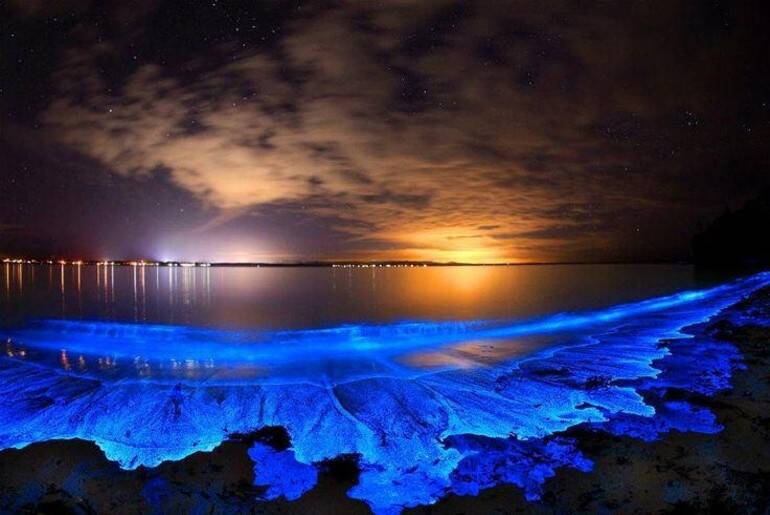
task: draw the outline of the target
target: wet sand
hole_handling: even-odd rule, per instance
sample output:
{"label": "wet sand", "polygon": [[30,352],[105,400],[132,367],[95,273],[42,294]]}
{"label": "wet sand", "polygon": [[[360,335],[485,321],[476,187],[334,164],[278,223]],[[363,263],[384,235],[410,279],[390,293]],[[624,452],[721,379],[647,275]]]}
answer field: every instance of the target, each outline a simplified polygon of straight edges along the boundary
{"label": "wet sand", "polygon": [[[669,390],[669,397],[685,396],[690,402],[711,408],[725,429],[716,435],[672,432],[651,443],[578,427],[565,432],[578,441],[580,450],[595,463],[593,471],[586,473],[571,469],[559,469],[555,477],[546,482],[542,501],[527,502],[518,487],[506,486],[491,488],[474,497],[450,496],[432,506],[415,508],[406,512],[431,513],[572,513],[576,512],[667,513],[717,512],[722,513],[770,513],[770,326],[757,326],[748,319],[770,321],[770,288],[765,288],[704,324],[687,329],[693,333],[706,332],[733,344],[742,352],[746,369],[734,372],[731,389],[710,398]],[[107,460],[95,444],[78,440],[37,443],[20,450],[0,451],[0,509],[4,512],[37,513],[314,513],[370,513],[365,503],[347,498],[345,492],[358,480],[355,456],[343,457],[324,464],[317,486],[297,501],[258,501],[261,489],[253,485],[253,464],[246,451],[256,439],[281,449],[290,444],[282,428],[270,428],[248,435],[239,435],[211,452],[198,452],[178,462],[166,462],[157,467],[125,471]]]}

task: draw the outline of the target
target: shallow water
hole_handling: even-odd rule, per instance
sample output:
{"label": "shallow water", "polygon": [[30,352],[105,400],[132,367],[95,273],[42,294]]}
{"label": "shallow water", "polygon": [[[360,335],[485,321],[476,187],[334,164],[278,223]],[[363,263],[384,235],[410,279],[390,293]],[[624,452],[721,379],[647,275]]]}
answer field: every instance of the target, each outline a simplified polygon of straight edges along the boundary
{"label": "shallow water", "polygon": [[[584,336],[583,325],[595,332],[601,320],[568,315],[692,289],[699,283],[691,267],[677,265],[369,268],[201,268],[6,265],[2,324],[27,359],[92,377],[140,377],[145,380],[279,383],[303,381],[321,385],[377,375],[408,376],[445,369],[487,366],[552,345],[577,341]],[[630,316],[631,311],[620,309],[620,316]]]}
{"label": "shallow water", "polygon": [[[699,283],[689,267],[482,267],[403,269],[240,269],[182,270],[115,268],[119,280],[101,282],[113,269],[65,267],[63,284],[39,266],[34,279],[8,280],[4,336],[10,339],[0,363],[0,447],[18,447],[42,440],[77,437],[93,441],[124,467],[149,466],[215,447],[230,435],[273,425],[286,428],[293,448],[279,451],[258,443],[248,452],[255,464],[255,483],[268,487],[264,496],[296,498],[316,484],[316,463],[345,454],[359,455],[360,482],[348,492],[382,514],[435,500],[448,493],[472,494],[499,483],[520,485],[529,499],[537,499],[543,482],[561,465],[588,471],[592,465],[561,432],[576,425],[651,440],[672,429],[713,433],[720,429],[710,411],[684,400],[666,401],[667,388],[709,395],[729,386],[730,373],[741,364],[736,348],[703,335],[691,338],[679,329],[701,322],[770,281],[769,274],[759,274],[718,285]],[[67,273],[79,284],[73,295]],[[156,273],[154,286],[146,278]]]}
{"label": "shallow water", "polygon": [[575,265],[487,267],[351,268],[195,268],[20,265],[0,264],[0,323],[8,325],[26,318],[59,318],[188,325],[233,329],[273,329],[329,327],[347,323],[386,323],[405,320],[430,320],[521,319],[567,311],[587,310],[712,285],[715,280],[699,276],[692,267],[684,265]]}

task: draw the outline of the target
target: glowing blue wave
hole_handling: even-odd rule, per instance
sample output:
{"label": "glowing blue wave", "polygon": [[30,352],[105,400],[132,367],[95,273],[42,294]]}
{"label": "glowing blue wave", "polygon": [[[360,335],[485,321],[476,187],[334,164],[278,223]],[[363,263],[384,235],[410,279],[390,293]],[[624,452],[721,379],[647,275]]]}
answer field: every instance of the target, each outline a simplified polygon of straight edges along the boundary
{"label": "glowing blue wave", "polygon": [[[770,281],[770,274],[760,274],[716,288],[669,296],[588,313],[560,315],[516,323],[489,322],[437,323],[420,322],[264,333],[92,322],[42,321],[11,332],[6,357],[0,360],[0,449],[58,438],[80,438],[96,442],[108,457],[125,467],[150,466],[213,448],[234,432],[243,433],[267,426],[283,426],[291,437],[292,449],[279,452],[259,443],[249,453],[255,463],[255,483],[266,487],[265,497],[296,498],[316,484],[315,463],[344,454],[359,454],[362,471],[359,482],[348,494],[365,501],[378,513],[397,512],[407,506],[430,503],[448,493],[472,494],[498,483],[513,483],[523,488],[528,499],[537,499],[544,480],[562,465],[589,471],[591,464],[561,432],[577,424],[651,440],[670,430],[719,431],[713,414],[684,400],[670,401],[664,395],[669,387],[709,395],[726,387],[740,357],[734,347],[700,334],[693,338],[678,329],[702,321]],[[504,342],[537,334],[550,335],[548,347],[532,354],[476,363],[473,367],[449,365],[426,371],[401,358],[417,351],[451,352],[471,339]],[[665,348],[659,344],[662,338],[679,338]]]}
{"label": "glowing blue wave", "polygon": [[[175,370],[208,369],[208,381],[231,379],[227,375],[214,372],[233,367],[260,370],[249,379],[258,382],[278,382],[299,379],[320,384],[335,383],[364,375],[411,373],[393,358],[424,349],[434,349],[474,340],[496,341],[538,335],[566,333],[573,336],[601,330],[623,320],[670,308],[702,302],[701,309],[738,289],[762,282],[764,276],[758,275],[737,285],[727,285],[704,291],[691,291],[587,313],[563,313],[526,321],[405,322],[383,325],[360,324],[318,329],[269,332],[221,330],[184,326],[67,320],[41,320],[7,334],[14,342],[34,349],[65,350],[70,357],[99,358],[116,366],[119,362],[137,364],[144,378],[164,379],[164,372],[170,368]],[[69,372],[95,374],[107,367],[70,367]],[[331,364],[338,369],[329,378],[323,365]],[[185,379],[185,374],[172,374],[171,380]],[[130,375],[132,366],[120,370]],[[357,370],[362,362],[366,363],[363,371]],[[200,376],[192,373],[193,379],[199,380]]]}

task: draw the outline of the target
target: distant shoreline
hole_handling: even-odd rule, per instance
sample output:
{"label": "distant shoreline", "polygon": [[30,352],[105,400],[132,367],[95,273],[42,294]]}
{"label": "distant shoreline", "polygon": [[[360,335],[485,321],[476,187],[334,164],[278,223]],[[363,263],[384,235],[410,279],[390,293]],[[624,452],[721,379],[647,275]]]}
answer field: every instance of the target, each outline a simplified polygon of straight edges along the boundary
{"label": "distant shoreline", "polygon": [[79,266],[127,266],[150,267],[196,267],[207,268],[212,267],[244,268],[275,267],[286,268],[292,267],[363,268],[446,267],[473,267],[531,266],[602,265],[694,265],[688,261],[592,261],[534,262],[485,263],[455,262],[411,261],[319,261],[297,262],[225,262],[171,261],[127,260],[111,260],[107,261],[50,259],[3,258],[0,263],[7,265],[20,265]]}

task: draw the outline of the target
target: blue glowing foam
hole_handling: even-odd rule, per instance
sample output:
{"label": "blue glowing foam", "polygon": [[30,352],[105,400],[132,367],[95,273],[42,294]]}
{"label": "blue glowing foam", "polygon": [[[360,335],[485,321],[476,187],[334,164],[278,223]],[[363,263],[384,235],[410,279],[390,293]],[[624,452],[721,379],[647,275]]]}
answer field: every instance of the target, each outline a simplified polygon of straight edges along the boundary
{"label": "blue glowing foam", "polygon": [[[5,358],[0,359],[0,448],[19,447],[44,440],[78,438],[94,441],[109,458],[128,468],[180,459],[196,451],[213,449],[232,433],[244,433],[268,426],[283,426],[291,437],[291,449],[278,451],[258,442],[248,451],[255,464],[255,484],[266,487],[264,497],[296,499],[317,483],[316,463],[345,454],[358,454],[362,475],[348,495],[365,501],[376,513],[395,513],[406,507],[433,502],[449,493],[469,495],[503,482],[520,486],[528,499],[538,499],[543,482],[560,466],[589,471],[592,465],[561,432],[580,424],[594,430],[652,440],[671,430],[711,433],[721,429],[710,411],[686,401],[665,398],[670,388],[707,396],[729,386],[730,373],[741,363],[733,345],[679,332],[683,327],[699,323],[770,281],[770,274],[760,274],[716,288],[674,295],[587,313],[561,314],[530,321],[422,322],[275,332],[232,332],[189,327],[65,321],[39,321],[9,332]],[[543,336],[549,344],[533,352],[486,359],[449,361],[431,369],[413,364],[414,352],[467,357],[467,342],[483,341],[505,349],[513,339]],[[143,495],[150,500],[162,495],[162,484],[147,484]],[[660,339],[675,339],[664,347]]]}
{"label": "blue glowing foam", "polygon": [[314,466],[296,461],[293,451],[289,450],[278,451],[266,444],[257,441],[247,452],[254,463],[254,483],[259,486],[264,486],[266,489],[263,495],[264,499],[269,500],[282,497],[288,500],[294,500],[315,486],[318,473]]}

